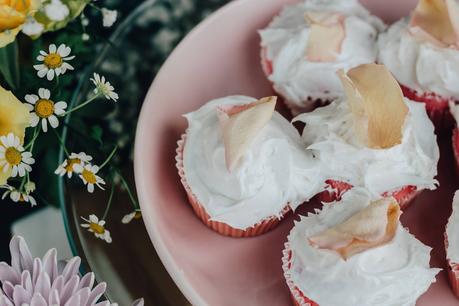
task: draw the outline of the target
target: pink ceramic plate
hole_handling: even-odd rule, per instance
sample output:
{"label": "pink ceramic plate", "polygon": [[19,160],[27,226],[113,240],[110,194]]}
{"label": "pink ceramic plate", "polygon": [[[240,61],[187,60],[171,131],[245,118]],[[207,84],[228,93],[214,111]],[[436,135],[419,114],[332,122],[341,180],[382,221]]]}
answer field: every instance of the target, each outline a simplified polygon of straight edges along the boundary
{"label": "pink ceramic plate", "polygon": [[[165,266],[179,287],[193,305],[231,306],[238,305],[263,306],[290,306],[289,292],[281,272],[281,252],[287,235],[293,224],[293,216],[289,217],[275,230],[261,237],[245,239],[226,238],[211,231],[196,218],[188,204],[175,167],[175,154],[176,142],[187,126],[181,115],[196,109],[210,99],[233,94],[243,94],[256,97],[266,96],[273,93],[260,67],[258,29],[263,28],[282,6],[296,0],[238,0],[231,3],[210,17],[194,30],[176,49],[161,69],[149,91],[142,110],[137,132],[135,162],[136,181],[144,218],[151,239]],[[453,192],[455,188],[453,159],[447,138],[441,143],[442,157],[440,164],[440,178],[441,186],[436,192],[424,192],[403,216],[402,221],[420,240],[434,248],[432,262],[433,266],[444,268],[443,231],[450,209]],[[373,12],[389,22],[393,21],[408,13],[414,6],[415,0],[368,0],[363,3]],[[438,275],[437,281],[419,301],[417,305],[439,305],[444,306],[459,305],[448,287],[446,272]],[[303,206],[301,214],[318,204],[312,203]]]}

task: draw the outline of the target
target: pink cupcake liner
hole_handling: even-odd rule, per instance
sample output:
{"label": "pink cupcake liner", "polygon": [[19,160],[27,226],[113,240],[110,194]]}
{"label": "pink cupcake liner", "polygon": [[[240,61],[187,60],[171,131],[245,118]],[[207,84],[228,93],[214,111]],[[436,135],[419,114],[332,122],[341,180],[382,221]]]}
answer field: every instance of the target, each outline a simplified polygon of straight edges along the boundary
{"label": "pink cupcake liner", "polygon": [[[459,264],[453,262],[448,259],[447,260],[447,267],[449,279],[452,291],[454,292],[455,296],[459,298]],[[448,238],[446,232],[445,235],[445,248],[447,252],[448,244]]]}
{"label": "pink cupcake liner", "polygon": [[292,301],[295,306],[319,306],[319,305],[307,297],[305,295],[295,284],[291,278],[292,258],[293,253],[292,252],[288,241],[284,246],[283,254],[282,259],[282,268],[284,273],[284,277],[288,286],[290,290]]}
{"label": "pink cupcake liner", "polygon": [[426,106],[426,111],[429,117],[433,122],[437,132],[443,132],[451,130],[454,125],[454,119],[449,110],[449,105],[450,99],[444,98],[434,93],[426,93],[420,94],[415,90],[400,84],[401,88],[403,92],[404,96],[415,102],[424,103]]}
{"label": "pink cupcake liner", "polygon": [[[324,203],[330,203],[335,201],[339,201],[344,193],[353,188],[353,186],[345,182],[333,180],[328,180],[324,183],[327,183],[328,189],[318,194],[317,196],[319,200]],[[416,186],[407,185],[395,191],[391,192],[386,192],[381,195],[387,197],[392,196],[396,199],[399,204],[401,209],[405,209],[411,205],[414,200],[423,190],[417,190]]]}
{"label": "pink cupcake liner", "polygon": [[247,229],[243,230],[234,228],[224,223],[211,220],[203,205],[199,201],[190,188],[186,180],[183,163],[183,155],[186,138],[186,134],[183,134],[177,143],[176,156],[176,166],[183,186],[186,190],[189,202],[193,209],[196,215],[200,218],[203,223],[216,232],[222,235],[236,238],[253,237],[261,235],[268,232],[276,227],[284,216],[292,210],[287,204],[280,214],[280,217],[274,216],[266,218]]}
{"label": "pink cupcake liner", "polygon": [[[284,103],[290,111],[293,116],[296,116],[302,113],[309,112],[319,107],[327,105],[332,102],[328,100],[316,99],[310,97],[307,98],[307,106],[300,106],[291,102],[276,91],[273,86],[273,90],[280,96],[282,96]],[[261,61],[261,65],[264,73],[268,78],[273,72],[273,66],[272,62],[267,57],[267,53],[266,48],[261,48],[261,54],[260,52]]]}

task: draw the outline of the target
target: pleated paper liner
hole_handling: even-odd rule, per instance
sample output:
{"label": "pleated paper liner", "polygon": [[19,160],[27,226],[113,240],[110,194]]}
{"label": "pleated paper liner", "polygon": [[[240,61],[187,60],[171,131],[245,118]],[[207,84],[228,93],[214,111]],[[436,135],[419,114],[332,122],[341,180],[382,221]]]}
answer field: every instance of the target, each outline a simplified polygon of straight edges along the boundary
{"label": "pleated paper liner", "polygon": [[[447,267],[449,279],[452,291],[454,292],[455,296],[459,298],[459,264],[451,261],[447,257]],[[445,235],[445,248],[447,252],[448,244],[448,238],[446,232]]]}
{"label": "pleated paper liner", "polygon": [[186,138],[186,134],[183,134],[177,143],[176,156],[176,166],[183,186],[186,190],[189,202],[193,209],[196,215],[200,218],[203,223],[216,232],[222,235],[236,238],[253,237],[261,235],[268,232],[276,227],[284,216],[289,213],[291,210],[287,202],[284,208],[280,213],[280,217],[276,216],[269,217],[244,230],[234,228],[224,223],[216,221],[210,220],[210,217],[204,207],[193,193],[186,180],[183,163],[183,155]]}
{"label": "pleated paper liner", "polygon": [[282,259],[282,268],[284,273],[284,277],[290,290],[292,301],[295,306],[319,306],[318,304],[306,297],[300,289],[296,286],[291,278],[292,258],[292,252],[288,241],[284,246],[283,254]]}

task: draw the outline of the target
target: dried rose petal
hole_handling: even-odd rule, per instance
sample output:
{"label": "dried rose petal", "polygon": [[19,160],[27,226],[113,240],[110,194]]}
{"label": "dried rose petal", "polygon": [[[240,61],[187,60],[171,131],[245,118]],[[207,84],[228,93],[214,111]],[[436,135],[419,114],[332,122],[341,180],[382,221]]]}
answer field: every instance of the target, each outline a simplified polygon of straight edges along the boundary
{"label": "dried rose petal", "polygon": [[347,259],[354,255],[387,243],[391,241],[396,233],[401,213],[399,205],[394,198],[390,197],[375,201],[365,208],[342,223],[335,226],[309,238],[309,241],[312,245],[321,249],[327,249],[336,251],[343,259]]}
{"label": "dried rose petal", "polygon": [[226,164],[229,171],[233,170],[243,156],[258,133],[269,121],[273,114],[278,97],[272,96],[263,98],[255,102],[249,104],[226,107],[219,107],[217,111],[224,142]]}
{"label": "dried rose petal", "polygon": [[385,66],[376,64],[364,64],[350,69],[346,75],[343,70],[337,71],[346,93],[347,99],[354,117],[354,125],[356,134],[368,147],[377,149],[388,148],[401,143],[402,139],[402,131],[405,120],[408,113],[408,108],[404,102],[403,98],[403,94],[399,85]]}

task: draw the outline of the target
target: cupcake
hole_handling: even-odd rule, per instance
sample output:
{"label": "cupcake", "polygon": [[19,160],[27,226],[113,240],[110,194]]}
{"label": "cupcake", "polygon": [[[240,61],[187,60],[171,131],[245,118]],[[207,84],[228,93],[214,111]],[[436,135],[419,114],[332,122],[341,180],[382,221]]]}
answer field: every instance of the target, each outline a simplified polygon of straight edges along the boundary
{"label": "cupcake", "polygon": [[445,236],[446,258],[447,256],[448,271],[451,287],[455,295],[459,298],[459,191],[456,191],[452,204],[453,208],[452,213],[448,221],[446,228]]}
{"label": "cupcake", "polygon": [[282,96],[294,115],[311,110],[317,106],[326,104],[343,95],[343,91],[336,73],[338,69],[346,70],[363,63],[376,62],[377,48],[376,40],[378,33],[385,28],[383,22],[378,18],[372,15],[356,0],[343,1],[339,0],[306,0],[297,4],[286,6],[279,15],[275,17],[268,27],[260,31],[262,67],[268,78],[272,83],[275,91]]}
{"label": "cupcake", "polygon": [[230,96],[211,101],[196,111],[185,115],[189,125],[187,130],[178,144],[177,155],[177,166],[191,205],[199,218],[209,227],[221,234],[234,237],[246,237],[260,235],[274,228],[285,214],[316,194],[320,187],[320,182],[314,179],[319,175],[318,165],[311,152],[304,151],[304,145],[298,132],[288,121],[275,111],[276,97],[269,97],[259,100],[244,96]]}
{"label": "cupcake", "polygon": [[394,198],[387,198],[371,201],[371,195],[363,189],[355,188],[342,196],[342,201],[323,206],[321,210],[300,219],[294,226],[289,235],[283,254],[282,262],[284,274],[295,305],[307,306],[353,306],[357,305],[386,306],[412,306],[434,281],[436,275],[441,269],[434,269],[429,266],[431,248],[420,242],[401,225],[399,220],[400,209]]}
{"label": "cupcake", "polygon": [[381,34],[378,41],[379,49],[379,62],[387,66],[401,85],[405,96],[411,100],[424,103],[430,117],[433,121],[437,129],[443,130],[452,125],[452,119],[448,110],[449,101],[456,103],[459,99],[459,48],[459,4],[453,0],[420,0],[416,8],[410,16],[402,19],[389,27],[386,33]]}
{"label": "cupcake", "polygon": [[358,186],[366,188],[376,198],[382,195],[395,197],[402,208],[406,207],[419,191],[426,189],[435,189],[438,183],[436,179],[439,151],[433,125],[426,113],[424,105],[403,97],[400,87],[384,66],[375,64],[365,64],[349,70],[346,75],[342,70],[339,74],[346,92],[346,97],[335,101],[329,105],[298,116],[293,120],[304,122],[305,126],[302,136],[309,150],[313,150],[315,155],[321,164],[323,175],[326,179],[322,200],[328,202],[339,199],[343,192]]}

